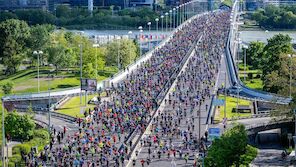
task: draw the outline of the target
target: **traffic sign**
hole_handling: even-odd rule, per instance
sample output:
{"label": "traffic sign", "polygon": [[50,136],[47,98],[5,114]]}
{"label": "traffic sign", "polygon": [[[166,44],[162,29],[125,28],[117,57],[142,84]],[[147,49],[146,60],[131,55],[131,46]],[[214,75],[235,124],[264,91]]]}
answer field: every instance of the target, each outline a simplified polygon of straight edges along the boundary
{"label": "traffic sign", "polygon": [[224,99],[214,99],[213,101],[213,105],[216,106],[223,106],[225,102]]}
{"label": "traffic sign", "polygon": [[220,128],[209,128],[209,140],[212,141],[217,138],[219,138],[221,134],[220,133]]}

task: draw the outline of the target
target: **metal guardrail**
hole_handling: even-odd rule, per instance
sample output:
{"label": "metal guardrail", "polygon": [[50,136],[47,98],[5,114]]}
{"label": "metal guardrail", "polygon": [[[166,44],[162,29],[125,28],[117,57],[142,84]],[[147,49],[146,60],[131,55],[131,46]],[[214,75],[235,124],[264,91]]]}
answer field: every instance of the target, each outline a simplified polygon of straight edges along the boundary
{"label": "metal guardrail", "polygon": [[48,127],[48,123],[45,122],[34,118],[33,119],[35,122],[37,124],[43,128],[47,128]]}
{"label": "metal guardrail", "polygon": [[261,127],[265,127],[273,125],[285,123],[288,123],[294,120],[290,119],[287,119],[285,120],[279,120],[275,122],[260,123],[249,125],[245,126],[245,128],[248,132],[249,131],[253,129]]}
{"label": "metal guardrail", "polygon": [[[50,112],[51,116],[56,118],[65,120],[69,122],[74,122],[78,119],[77,118],[64,114],[52,111]],[[40,114],[44,115],[48,114],[48,110],[45,111],[47,112],[43,111],[34,111],[38,114]]]}

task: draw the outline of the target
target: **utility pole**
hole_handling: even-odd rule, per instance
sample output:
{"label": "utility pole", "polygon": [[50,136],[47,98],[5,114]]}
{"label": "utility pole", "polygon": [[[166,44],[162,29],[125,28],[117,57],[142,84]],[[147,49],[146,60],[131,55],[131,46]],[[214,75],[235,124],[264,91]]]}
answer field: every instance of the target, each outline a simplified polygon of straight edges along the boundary
{"label": "utility pole", "polygon": [[[80,83],[82,79],[82,44],[80,44]],[[80,106],[82,103],[82,90],[80,90]]]}
{"label": "utility pole", "polygon": [[4,101],[3,96],[1,100],[2,100],[2,166],[5,167],[5,132],[4,119],[5,115],[4,117],[4,109],[5,111],[4,105]]}

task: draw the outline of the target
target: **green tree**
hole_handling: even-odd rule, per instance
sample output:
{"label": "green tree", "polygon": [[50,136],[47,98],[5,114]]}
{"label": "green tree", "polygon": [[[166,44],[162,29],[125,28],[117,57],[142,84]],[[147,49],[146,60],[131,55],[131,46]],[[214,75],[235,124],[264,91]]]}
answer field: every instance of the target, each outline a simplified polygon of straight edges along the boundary
{"label": "green tree", "polygon": [[2,90],[5,95],[11,94],[14,84],[13,82],[9,81],[5,82],[2,86]]}
{"label": "green tree", "polygon": [[236,125],[232,128],[226,131],[221,137],[221,138],[214,140],[208,152],[208,154],[206,158],[205,159],[205,166],[218,167],[228,167],[234,165],[239,166],[241,159],[241,155],[245,154],[246,150],[247,142],[247,134],[244,125],[240,124]]}
{"label": "green tree", "polygon": [[280,55],[283,54],[293,53],[293,48],[291,42],[292,40],[290,36],[289,35],[279,34],[278,34],[272,37],[273,38],[268,39],[268,42],[264,49],[266,53],[264,56],[262,66],[263,73],[263,77],[272,72],[272,71],[279,70],[280,66],[281,66]]}
{"label": "green tree", "polygon": [[17,19],[17,16],[13,13],[6,11],[0,11],[0,22],[10,19]]}
{"label": "green tree", "polygon": [[71,12],[71,10],[69,6],[65,5],[58,5],[56,8],[56,17],[61,18],[61,17],[68,18],[70,16]]}
{"label": "green tree", "polygon": [[83,66],[83,77],[86,78],[95,78],[95,69],[93,68],[93,64],[91,63],[89,63]]}
{"label": "green tree", "polygon": [[[32,52],[37,50],[41,50],[45,51],[46,48],[50,41],[50,34],[53,28],[52,29],[50,25],[38,25],[31,27],[30,32],[31,35],[27,41],[27,45],[29,49],[30,48],[29,56],[27,56],[32,58],[32,61],[37,61],[37,55],[32,54]],[[43,64],[45,60],[41,54],[40,60],[41,64]]]}
{"label": "green tree", "polygon": [[21,63],[24,58],[24,54],[26,49],[25,47],[25,43],[28,38],[30,34],[30,29],[28,25],[23,21],[21,21],[12,19],[2,22],[0,25],[0,54],[1,62],[6,68],[6,74],[12,74],[16,72]]}
{"label": "green tree", "polygon": [[74,62],[75,60],[72,53],[72,50],[68,48],[68,49],[62,46],[52,46],[47,48],[48,57],[48,61],[49,63],[54,65],[55,67],[56,74],[57,74],[59,69],[64,68],[70,67]]}
{"label": "green tree", "polygon": [[135,60],[137,56],[137,48],[134,42],[130,40],[124,39],[120,40],[117,40],[108,44],[107,43],[107,48],[106,59],[105,59],[107,67],[108,66],[117,66],[118,60],[119,60],[121,67],[124,68]]}
{"label": "green tree", "polygon": [[16,10],[15,13],[20,20],[25,20],[29,25],[46,24],[54,24],[55,22],[55,16],[48,12],[48,11],[40,9],[28,9],[24,10],[22,9],[20,10]]}
{"label": "green tree", "polygon": [[32,138],[33,136],[34,130],[36,126],[34,122],[30,116],[28,115],[20,115],[16,112],[15,111],[13,112],[9,112],[5,118],[5,129],[6,135],[8,135],[15,139],[28,140]]}
{"label": "green tree", "polygon": [[292,95],[296,94],[295,84],[294,86],[293,83],[296,83],[295,81],[296,75],[296,58],[289,58],[287,54],[284,54],[280,55],[279,63],[280,65],[279,69],[273,71],[266,76],[264,82],[264,89],[270,92],[282,94],[281,95],[289,96],[290,88],[290,75],[291,73],[292,79],[291,81],[292,85],[291,89]]}
{"label": "green tree", "polygon": [[258,69],[260,66],[260,62],[261,64],[263,56],[264,52],[264,48],[265,44],[263,42],[257,41],[255,42],[251,42],[248,49],[247,49],[246,53],[247,59],[247,63],[248,65],[252,65],[254,69]]}

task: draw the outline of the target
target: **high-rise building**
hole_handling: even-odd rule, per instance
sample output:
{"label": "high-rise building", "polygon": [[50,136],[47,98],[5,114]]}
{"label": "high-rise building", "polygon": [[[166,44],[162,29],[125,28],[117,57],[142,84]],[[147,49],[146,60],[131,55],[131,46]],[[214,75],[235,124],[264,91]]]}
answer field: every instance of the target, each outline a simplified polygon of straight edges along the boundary
{"label": "high-rise building", "polygon": [[49,11],[53,12],[55,9],[55,0],[47,0],[47,4],[48,10]]}
{"label": "high-rise building", "polygon": [[93,12],[93,0],[88,0],[88,10],[89,12]]}

